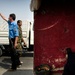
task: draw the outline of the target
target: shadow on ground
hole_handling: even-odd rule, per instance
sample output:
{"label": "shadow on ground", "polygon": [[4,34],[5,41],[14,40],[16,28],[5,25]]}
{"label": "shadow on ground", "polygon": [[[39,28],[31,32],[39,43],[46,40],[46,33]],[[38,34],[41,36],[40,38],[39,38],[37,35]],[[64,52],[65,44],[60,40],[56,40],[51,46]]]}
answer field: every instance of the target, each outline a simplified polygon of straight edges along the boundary
{"label": "shadow on ground", "polygon": [[11,63],[11,59],[9,58],[4,58],[2,61],[2,62],[7,63]]}
{"label": "shadow on ground", "polygon": [[4,58],[2,61],[1,59],[0,66],[1,67],[5,69],[8,69],[10,66],[11,62],[10,58]]}
{"label": "shadow on ground", "polygon": [[16,71],[12,71],[14,72],[8,71],[7,71],[1,75],[34,75],[32,70],[18,70]]}

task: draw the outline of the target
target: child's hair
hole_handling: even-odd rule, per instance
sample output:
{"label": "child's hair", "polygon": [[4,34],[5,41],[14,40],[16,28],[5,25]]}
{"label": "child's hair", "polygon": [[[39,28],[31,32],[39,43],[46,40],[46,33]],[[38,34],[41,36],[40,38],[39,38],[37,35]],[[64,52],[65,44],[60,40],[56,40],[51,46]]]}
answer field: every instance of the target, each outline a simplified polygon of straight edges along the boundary
{"label": "child's hair", "polygon": [[72,52],[71,48],[67,48],[66,50],[68,55],[68,53],[69,53],[73,53]]}
{"label": "child's hair", "polygon": [[23,21],[19,20],[18,19],[17,24]]}
{"label": "child's hair", "polygon": [[13,13],[8,16],[12,17],[13,21],[14,20],[16,19],[16,15]]}

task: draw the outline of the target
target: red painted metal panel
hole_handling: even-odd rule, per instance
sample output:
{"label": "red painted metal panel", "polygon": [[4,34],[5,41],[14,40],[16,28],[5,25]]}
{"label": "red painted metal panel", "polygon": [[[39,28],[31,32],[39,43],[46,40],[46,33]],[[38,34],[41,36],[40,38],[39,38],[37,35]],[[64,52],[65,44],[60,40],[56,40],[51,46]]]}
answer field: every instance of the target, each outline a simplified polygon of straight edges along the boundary
{"label": "red painted metal panel", "polygon": [[36,13],[35,11],[35,28],[34,26],[35,30],[35,42],[34,57],[34,63],[35,67],[42,64],[48,64],[52,66],[53,65],[55,65],[56,69],[57,68],[63,67],[66,61],[66,54],[62,51],[65,49],[69,47],[70,48],[74,51],[75,51],[75,12],[72,7],[71,5],[70,8],[68,4],[68,7],[66,4],[65,7],[61,7],[57,6],[57,7],[52,5],[52,6],[47,5],[43,5]]}

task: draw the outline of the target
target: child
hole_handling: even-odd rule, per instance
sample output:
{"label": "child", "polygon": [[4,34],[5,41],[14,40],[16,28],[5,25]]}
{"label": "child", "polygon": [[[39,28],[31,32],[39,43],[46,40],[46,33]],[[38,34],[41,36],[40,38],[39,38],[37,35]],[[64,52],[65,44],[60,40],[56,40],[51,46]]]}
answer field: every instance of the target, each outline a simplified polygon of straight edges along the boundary
{"label": "child", "polygon": [[[19,32],[18,43],[17,48],[19,56],[20,57],[22,53],[22,42],[24,42],[25,47],[26,45],[26,44],[23,38],[22,34],[22,30],[21,25],[22,27],[22,22],[23,21],[19,20],[17,22],[19,28]],[[19,66],[19,68],[21,64],[22,66],[22,63],[24,63],[19,61]]]}

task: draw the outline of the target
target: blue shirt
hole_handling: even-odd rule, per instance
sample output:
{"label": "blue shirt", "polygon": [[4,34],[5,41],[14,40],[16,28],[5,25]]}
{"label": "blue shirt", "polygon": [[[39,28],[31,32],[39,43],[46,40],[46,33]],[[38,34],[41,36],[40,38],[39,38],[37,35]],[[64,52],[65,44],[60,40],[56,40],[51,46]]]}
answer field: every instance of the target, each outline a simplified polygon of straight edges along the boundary
{"label": "blue shirt", "polygon": [[18,26],[16,22],[15,21],[13,22],[8,21],[9,29],[9,38],[14,38],[18,36],[19,36]]}

